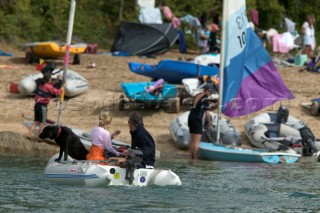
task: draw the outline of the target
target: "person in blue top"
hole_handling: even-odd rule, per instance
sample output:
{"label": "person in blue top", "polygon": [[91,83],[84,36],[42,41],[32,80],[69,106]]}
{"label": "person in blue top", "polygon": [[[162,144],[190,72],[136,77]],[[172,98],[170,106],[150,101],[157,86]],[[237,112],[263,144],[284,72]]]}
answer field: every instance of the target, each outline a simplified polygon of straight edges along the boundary
{"label": "person in blue top", "polygon": [[141,164],[137,165],[137,168],[154,168],[155,164],[155,143],[153,138],[149,132],[144,128],[143,119],[142,115],[136,111],[129,113],[129,118],[128,123],[130,131],[132,141],[131,146],[132,149],[137,149],[143,152],[143,160]]}
{"label": "person in blue top", "polygon": [[191,153],[191,158],[197,160],[198,158],[199,142],[200,144],[202,133],[202,129],[203,117],[205,114],[207,122],[208,120],[207,125],[211,125],[211,116],[209,112],[210,107],[209,98],[213,91],[214,90],[213,85],[209,84],[206,84],[203,89],[203,92],[196,95],[193,102],[193,106],[190,111],[190,113],[188,117],[188,123],[190,135],[189,149],[190,155]]}

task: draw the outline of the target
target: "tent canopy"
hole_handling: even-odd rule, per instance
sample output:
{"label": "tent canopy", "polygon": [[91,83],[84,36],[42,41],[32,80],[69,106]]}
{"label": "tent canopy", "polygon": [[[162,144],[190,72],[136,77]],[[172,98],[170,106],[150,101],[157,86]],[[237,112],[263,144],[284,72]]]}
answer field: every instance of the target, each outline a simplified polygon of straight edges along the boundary
{"label": "tent canopy", "polygon": [[148,24],[127,22],[123,21],[121,23],[111,49],[112,52],[125,52],[129,53],[133,55],[158,55],[163,53],[167,51],[175,42],[178,38],[178,33],[173,27],[171,23],[161,24]]}

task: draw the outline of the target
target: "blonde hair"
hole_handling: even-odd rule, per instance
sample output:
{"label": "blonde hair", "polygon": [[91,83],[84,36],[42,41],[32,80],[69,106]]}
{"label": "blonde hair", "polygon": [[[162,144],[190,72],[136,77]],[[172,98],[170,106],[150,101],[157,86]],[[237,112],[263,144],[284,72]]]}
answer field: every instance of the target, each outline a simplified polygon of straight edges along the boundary
{"label": "blonde hair", "polygon": [[106,111],[101,111],[99,117],[99,125],[101,125],[110,124],[112,120],[112,117],[110,112]]}

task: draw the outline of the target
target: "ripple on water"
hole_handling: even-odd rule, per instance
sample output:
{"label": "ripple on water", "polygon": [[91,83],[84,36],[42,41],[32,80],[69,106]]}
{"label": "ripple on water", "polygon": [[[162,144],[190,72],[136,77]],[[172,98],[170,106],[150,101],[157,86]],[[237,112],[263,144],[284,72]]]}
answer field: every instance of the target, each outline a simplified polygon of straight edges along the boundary
{"label": "ripple on water", "polygon": [[278,165],[200,161],[192,161],[188,159],[172,160],[161,160],[157,162],[158,167],[171,169],[181,178],[182,186],[161,187],[157,186],[143,187],[119,187],[109,186],[91,187],[50,184],[43,179],[43,172],[46,162],[40,159],[0,157],[0,167],[1,171],[0,182],[0,188],[6,193],[0,193],[0,210],[23,212],[63,212],[73,209],[77,209],[86,212],[93,211],[112,212],[208,212],[311,212],[316,212],[319,208],[320,187],[318,183],[318,178],[320,174],[319,164],[282,164]]}

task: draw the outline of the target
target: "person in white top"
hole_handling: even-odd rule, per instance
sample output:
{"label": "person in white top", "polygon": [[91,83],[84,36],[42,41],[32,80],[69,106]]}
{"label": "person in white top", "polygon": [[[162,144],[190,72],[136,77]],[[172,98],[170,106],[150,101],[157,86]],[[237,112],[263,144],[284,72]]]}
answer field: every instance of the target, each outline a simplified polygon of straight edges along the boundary
{"label": "person in white top", "polygon": [[314,50],[316,45],[315,34],[314,23],[315,25],[315,16],[313,15],[308,15],[307,17],[307,21],[305,22],[304,23],[301,28],[301,32],[302,32],[304,36],[303,38],[304,44],[304,48],[303,53],[307,55],[310,60],[313,58],[313,50]]}

